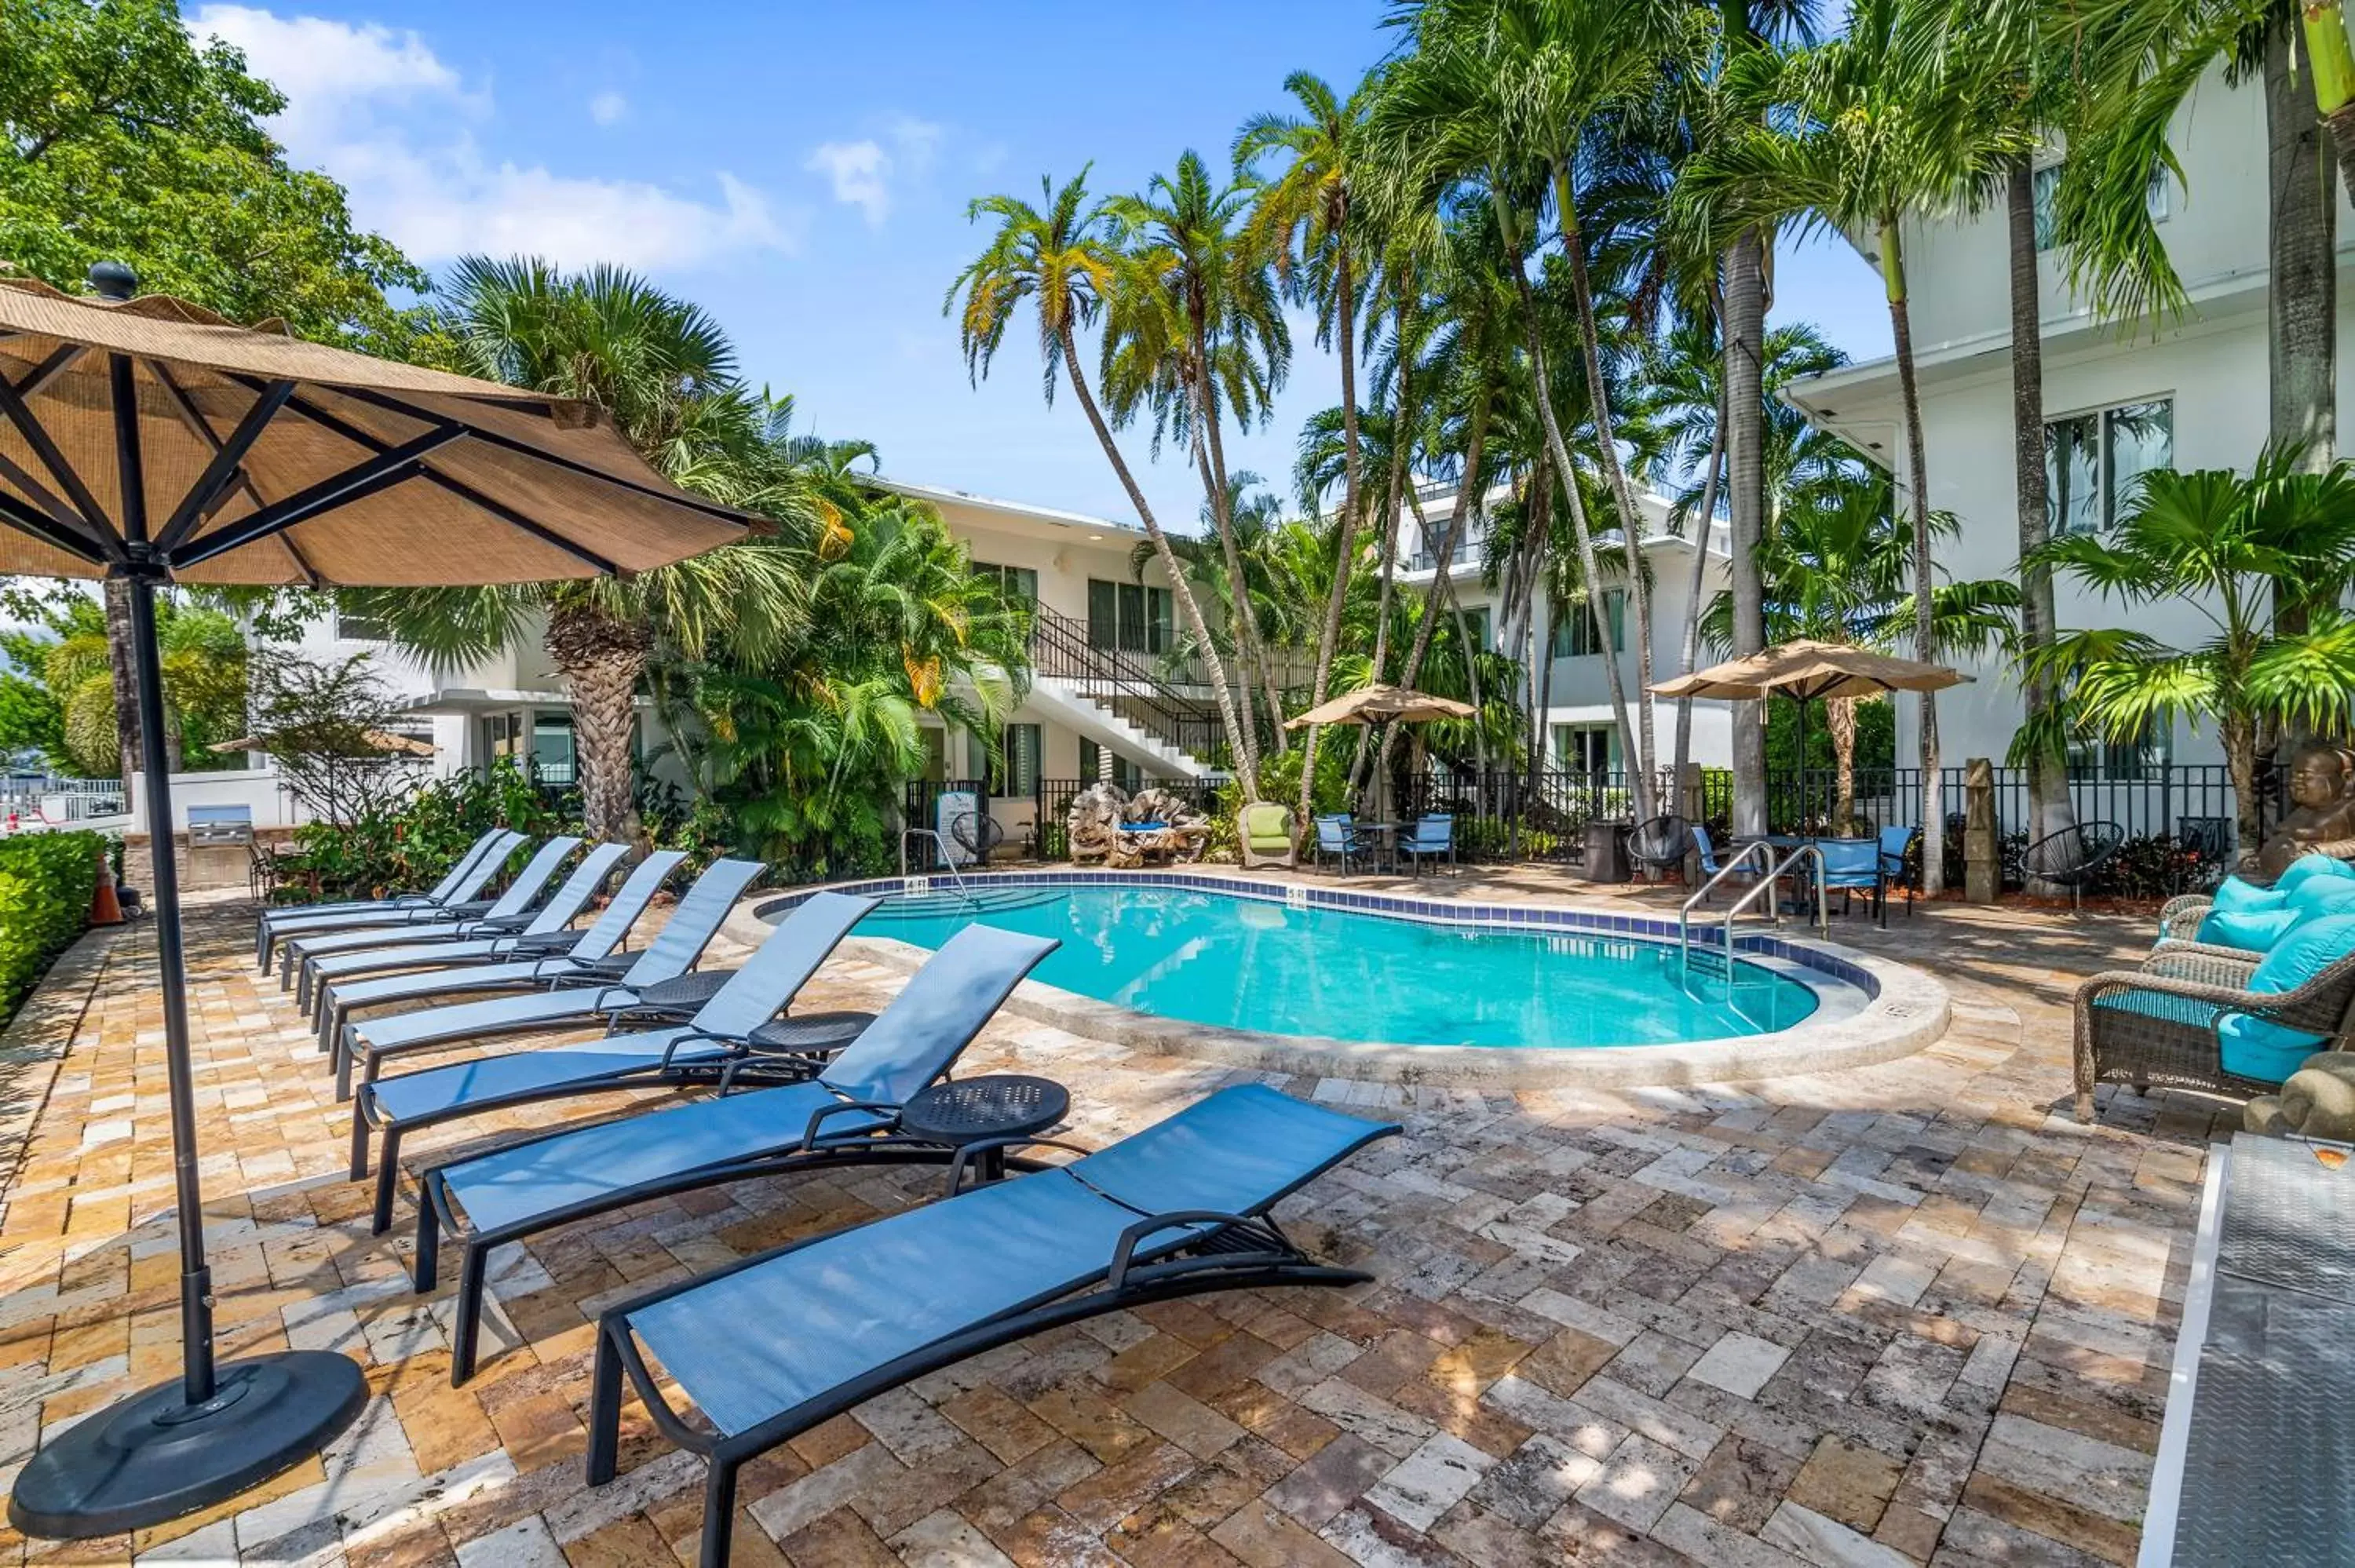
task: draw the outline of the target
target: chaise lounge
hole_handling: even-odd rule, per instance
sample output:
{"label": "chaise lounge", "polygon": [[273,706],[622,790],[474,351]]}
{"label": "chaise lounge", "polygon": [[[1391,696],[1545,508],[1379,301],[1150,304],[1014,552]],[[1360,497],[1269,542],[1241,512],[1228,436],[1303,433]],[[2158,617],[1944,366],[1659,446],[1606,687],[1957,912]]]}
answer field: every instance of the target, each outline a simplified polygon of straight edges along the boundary
{"label": "chaise lounge", "polygon": [[356,916],[390,920],[412,916],[451,917],[488,909],[488,901],[474,902],[524,838],[509,830],[493,830],[477,840],[434,888],[424,894],[401,895],[381,899],[344,901],[264,908],[256,918],[256,965],[265,972],[270,969],[272,947],[281,935],[298,930],[321,928],[337,920],[348,920]]}

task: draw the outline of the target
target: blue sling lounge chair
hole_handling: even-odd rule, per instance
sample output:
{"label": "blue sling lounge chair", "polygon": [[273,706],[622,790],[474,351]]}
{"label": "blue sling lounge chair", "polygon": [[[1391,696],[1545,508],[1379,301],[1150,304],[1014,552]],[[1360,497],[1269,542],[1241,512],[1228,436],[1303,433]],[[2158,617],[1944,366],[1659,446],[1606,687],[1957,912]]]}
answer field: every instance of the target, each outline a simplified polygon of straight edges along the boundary
{"label": "blue sling lounge chair", "polygon": [[[632,872],[598,918],[583,930],[558,929],[538,937],[530,930],[517,938],[326,956],[317,960],[314,1014],[322,1054],[332,1052],[343,1024],[355,1008],[397,1001],[432,1001],[486,991],[548,988],[595,980],[617,980],[634,959],[613,957],[669,874],[687,859],[683,852],[666,851],[651,854]],[[438,966],[422,973],[366,974],[370,969],[404,968],[422,964]]]}
{"label": "blue sling lounge chair", "polygon": [[[435,1287],[440,1232],[464,1242],[453,1337],[452,1383],[464,1383],[474,1370],[485,1262],[492,1248],[567,1223],[663,1195],[822,1163],[914,1158],[947,1160],[953,1151],[891,1134],[896,1110],[911,1096],[944,1075],[1023,978],[1060,943],[1055,939],[968,925],[932,955],[877,1018],[815,1078],[667,1106],[646,1114],[557,1132],[429,1171],[421,1177],[415,1283],[421,1292]],[[388,1158],[382,1171],[397,1179],[396,1162]]]}
{"label": "blue sling lounge chair", "polygon": [[403,932],[390,944],[338,951],[313,952],[306,943],[294,944],[309,954],[297,966],[297,1004],[310,1012],[322,973],[355,974],[414,969],[432,965],[490,961],[520,952],[546,953],[570,946],[577,935],[568,929],[628,852],[626,844],[600,843],[582,857],[558,889],[535,909],[518,932],[481,934],[464,939],[439,939],[432,933],[414,942]]}
{"label": "blue sling lounge chair", "polygon": [[580,838],[568,835],[551,839],[540,847],[488,909],[431,918],[330,917],[334,923],[321,928],[277,934],[281,991],[292,986],[298,962],[318,954],[408,943],[446,941],[484,935],[510,934],[529,924],[532,910],[559,869],[581,845]]}
{"label": "blue sling lounge chair", "polygon": [[[709,1459],[699,1561],[704,1568],[721,1568],[727,1560],[739,1468],[749,1460],[873,1396],[1000,1345],[1113,1310],[1219,1289],[1364,1283],[1365,1273],[1316,1264],[1269,1216],[1273,1204],[1372,1140],[1401,1129],[1319,1107],[1256,1085],[1228,1088],[1098,1153],[758,1255],[614,1308],[601,1319],[590,1415],[589,1482],[602,1486],[615,1477],[625,1375],[664,1436]],[[704,1419],[692,1426],[666,1397],[648,1356]]]}
{"label": "blue sling lounge chair", "polygon": [[415,916],[436,917],[447,910],[452,917],[464,913],[481,913],[489,904],[474,902],[525,838],[510,830],[494,830],[476,842],[432,891],[421,895],[404,895],[384,900],[359,900],[267,908],[257,917],[256,966],[265,971],[270,968],[272,947],[281,936],[296,930],[324,928],[337,921],[363,917],[387,921]]}
{"label": "blue sling lounge chair", "polygon": [[[735,1065],[748,1034],[784,1008],[857,922],[874,908],[879,899],[821,892],[799,906],[689,1022],[457,1063],[363,1084],[354,1101],[353,1179],[366,1176],[368,1135],[371,1122],[385,1130],[384,1169],[395,1166],[400,1135],[420,1126],[538,1100],[617,1089],[717,1079]],[[478,1007],[542,999],[503,997]],[[592,1000],[606,988],[584,988],[581,994]],[[379,1204],[389,1202],[387,1185],[379,1184]]]}
{"label": "blue sling lounge chair", "polygon": [[[353,1069],[360,1065],[364,1081],[377,1078],[384,1057],[511,1033],[583,1026],[617,1012],[664,1011],[649,992],[689,973],[744,889],[766,869],[760,863],[726,858],[713,863],[688,890],[656,938],[615,978],[531,995],[492,998],[345,1022],[333,1037],[337,1099],[350,1098]],[[353,1006],[359,1005],[355,981],[340,993]]]}

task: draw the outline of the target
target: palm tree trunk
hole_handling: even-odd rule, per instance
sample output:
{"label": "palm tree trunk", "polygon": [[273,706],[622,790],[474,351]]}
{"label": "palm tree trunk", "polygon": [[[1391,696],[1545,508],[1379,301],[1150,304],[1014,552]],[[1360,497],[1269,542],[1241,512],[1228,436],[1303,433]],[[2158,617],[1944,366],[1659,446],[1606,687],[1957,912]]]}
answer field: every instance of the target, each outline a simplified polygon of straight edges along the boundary
{"label": "palm tree trunk", "polygon": [[[1260,753],[1251,686],[1251,662],[1241,633],[1246,619],[1242,607],[1248,604],[1248,578],[1238,580],[1241,564],[1218,510],[1213,506],[1213,525],[1224,548],[1231,608],[1225,619],[1229,625],[1230,649],[1237,662],[1236,707],[1242,738],[1238,743],[1237,758],[1251,798],[1258,798]],[[1203,436],[1201,420],[1193,421],[1191,446],[1199,475],[1208,493],[1224,488],[1211,468]],[[1280,726],[1281,712],[1273,716]]]}
{"label": "palm tree trunk", "polygon": [[[1284,709],[1260,639],[1255,607],[1232,529],[1230,477],[1224,457],[1216,387],[1210,373],[1207,327],[1201,310],[1191,312],[1199,412],[1211,467],[1213,520],[1218,532],[1234,599],[1239,655],[1246,680],[1255,671],[1266,702],[1272,744],[1279,756],[1288,749],[1284,726]],[[1258,788],[1257,748],[1254,745],[1248,781],[1254,793]]]}
{"label": "palm tree trunk", "polygon": [[[2013,161],[2007,183],[2016,507],[2021,577],[2020,631],[2025,652],[2031,658],[2052,644],[2057,627],[2052,574],[2038,556],[2049,535],[2049,505],[2041,392],[2041,291],[2036,248],[2032,161],[2024,154]],[[2070,806],[2065,755],[2046,717],[2054,701],[2051,681],[2039,673],[2026,678],[2022,695],[2030,735],[2045,737],[2030,755],[2028,767],[2032,840],[2061,830]],[[2059,889],[2039,883],[2027,891],[2049,896]]]}
{"label": "palm tree trunk", "polygon": [[1557,207],[1579,323],[1598,454],[1620,518],[1625,546],[1629,603],[1636,650],[1637,753],[1634,768],[1650,777],[1656,770],[1655,706],[1650,688],[1653,683],[1653,641],[1648,584],[1644,574],[1642,543],[1646,524],[1619,455],[1603,364],[1591,284],[1567,167],[1557,164],[1554,175]]}
{"label": "palm tree trunk", "polygon": [[109,576],[102,583],[102,597],[123,782],[126,791],[132,788],[133,775],[142,769],[142,749],[138,727],[136,683],[131,629],[130,591],[127,581]]}
{"label": "palm tree trunk", "polygon": [[[1719,493],[1726,432],[1727,408],[1721,382],[1716,420],[1708,457],[1700,506],[1692,541],[1694,556],[1689,579],[1689,599],[1681,641],[1679,673],[1691,673],[1697,666],[1709,555],[1709,546]],[[1678,698],[1676,712],[1672,776],[1681,790],[1690,758],[1692,698]]]}
{"label": "palm tree trunk", "polygon": [[[2302,471],[2325,472],[2335,459],[2336,296],[2335,222],[2337,176],[2321,152],[2322,123],[2314,100],[2298,80],[2289,21],[2280,17],[2267,29],[2264,65],[2271,205],[2269,229],[2269,440],[2277,450],[2297,447]],[[2308,630],[2311,607],[2302,596],[2277,584],[2273,609],[2275,632],[2293,635]],[[2305,724],[2284,724],[2277,755],[2285,757],[2312,738]]]}
{"label": "palm tree trunk", "polygon": [[1827,726],[1835,754],[1836,772],[1836,808],[1831,828],[1835,835],[1845,835],[1854,816],[1854,758],[1857,731],[1856,703],[1855,698],[1830,698],[1826,701]]}
{"label": "palm tree trunk", "polygon": [[[1354,299],[1349,250],[1345,241],[1337,248],[1337,333],[1343,406],[1344,471],[1344,506],[1337,532],[1335,569],[1317,645],[1309,705],[1312,709],[1326,701],[1353,568],[1356,535],[1360,522],[1359,439],[1355,373]],[[1322,726],[1311,726],[1305,736],[1298,821],[1306,823],[1311,817]]]}
{"label": "palm tree trunk", "polygon": [[[1733,607],[1732,650],[1737,657],[1753,654],[1764,648],[1764,587],[1758,556],[1765,536],[1764,414],[1763,397],[1764,307],[1763,239],[1754,231],[1742,235],[1726,254],[1724,306],[1721,333],[1724,359],[1730,531],[1730,575]],[[1768,826],[1763,704],[1737,703],[1732,711],[1733,832],[1738,835],[1764,834]],[[1740,9],[1728,0],[1728,12]]]}
{"label": "palm tree trunk", "polygon": [[[1058,342],[1074,394],[1149,537],[1201,653],[1207,673],[1231,743],[1240,746],[1243,741],[1224,663],[1211,641],[1196,599],[1159,524],[1120,451],[1086,381],[1072,334],[1067,325],[1057,332]],[[1246,780],[1247,787],[1256,787],[1255,771]]]}
{"label": "palm tree trunk", "polygon": [[[1386,677],[1402,491],[1407,489],[1406,470],[1412,440],[1408,436],[1412,355],[1407,349],[1408,313],[1403,302],[1397,312],[1394,332],[1398,344],[1397,391],[1391,423],[1391,452],[1380,524],[1380,579],[1372,664],[1373,682],[1380,684]],[[1353,805],[1373,752],[1371,726],[1359,726],[1349,777],[1348,803]]]}
{"label": "palm tree trunk", "polygon": [[[1401,671],[1399,685],[1413,688],[1436,629],[1438,612],[1451,589],[1452,556],[1466,518],[1481,488],[1479,478],[1490,409],[1490,390],[1485,380],[1476,395],[1470,415],[1463,470],[1465,481],[1459,484],[1437,555],[1436,571],[1426,593],[1423,609]],[[1385,725],[1375,765],[1377,777],[1387,768],[1399,725]]]}
{"label": "palm tree trunk", "polygon": [[[1549,378],[1533,291],[1511,237],[1513,232],[1500,192],[1497,198],[1500,226],[1506,234],[1509,270],[1520,302],[1527,349],[1529,355],[1535,392],[1547,447],[1561,480],[1584,577],[1590,588],[1602,582],[1597,556],[1572,463],[1551,405]],[[1617,728],[1628,750],[1635,751],[1636,736],[1615,658],[1605,658],[1604,662],[1608,694]],[[1638,757],[1631,757],[1628,776],[1636,813],[1639,821],[1654,815],[1651,782]]]}
{"label": "palm tree trunk", "polygon": [[[1914,657],[1924,662],[1935,662],[1934,580],[1923,439],[1899,228],[1893,215],[1881,222],[1879,238],[1900,384],[1913,527],[1915,612]],[[1943,892],[1944,830],[1935,693],[1918,694],[1923,861],[1922,885],[1923,896],[1935,897]]]}
{"label": "palm tree trunk", "polygon": [[641,838],[630,747],[635,688],[651,652],[653,637],[645,626],[617,618],[592,605],[559,601],[550,608],[544,641],[550,657],[565,676],[571,698],[584,825],[592,840],[635,844]]}

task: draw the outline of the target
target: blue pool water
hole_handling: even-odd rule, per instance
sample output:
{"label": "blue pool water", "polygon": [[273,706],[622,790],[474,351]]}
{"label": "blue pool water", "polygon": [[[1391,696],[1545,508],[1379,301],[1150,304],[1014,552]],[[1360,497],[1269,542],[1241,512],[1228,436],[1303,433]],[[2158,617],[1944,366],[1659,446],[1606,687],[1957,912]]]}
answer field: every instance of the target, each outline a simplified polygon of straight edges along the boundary
{"label": "blue pool water", "polygon": [[1062,939],[1034,977],[1071,992],[1168,1018],[1270,1033],[1314,1035],[1386,1044],[1572,1048],[1698,1041],[1790,1028],[1815,1011],[1818,1000],[1806,986],[1752,964],[1738,964],[1732,981],[1715,966],[1685,973],[1673,948],[1627,938],[1452,926],[1165,887],[992,888],[977,893],[978,907],[952,895],[892,895],[858,931],[935,948],[964,926],[977,922]]}

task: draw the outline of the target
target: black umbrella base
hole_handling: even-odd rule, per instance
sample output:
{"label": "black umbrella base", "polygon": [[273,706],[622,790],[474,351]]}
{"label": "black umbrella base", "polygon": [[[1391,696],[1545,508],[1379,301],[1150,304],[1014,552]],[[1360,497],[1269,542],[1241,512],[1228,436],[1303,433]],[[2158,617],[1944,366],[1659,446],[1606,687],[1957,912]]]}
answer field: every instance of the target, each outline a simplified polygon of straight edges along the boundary
{"label": "black umbrella base", "polygon": [[185,1405],[180,1381],[160,1384],[86,1418],[41,1448],[21,1471],[9,1503],[9,1521],[27,1537],[83,1539],[125,1532],[179,1518],[228,1499],[318,1452],[357,1417],[368,1397],[365,1376],[352,1359],[331,1351],[293,1351],[238,1360],[218,1367],[216,1397],[200,1408]]}

